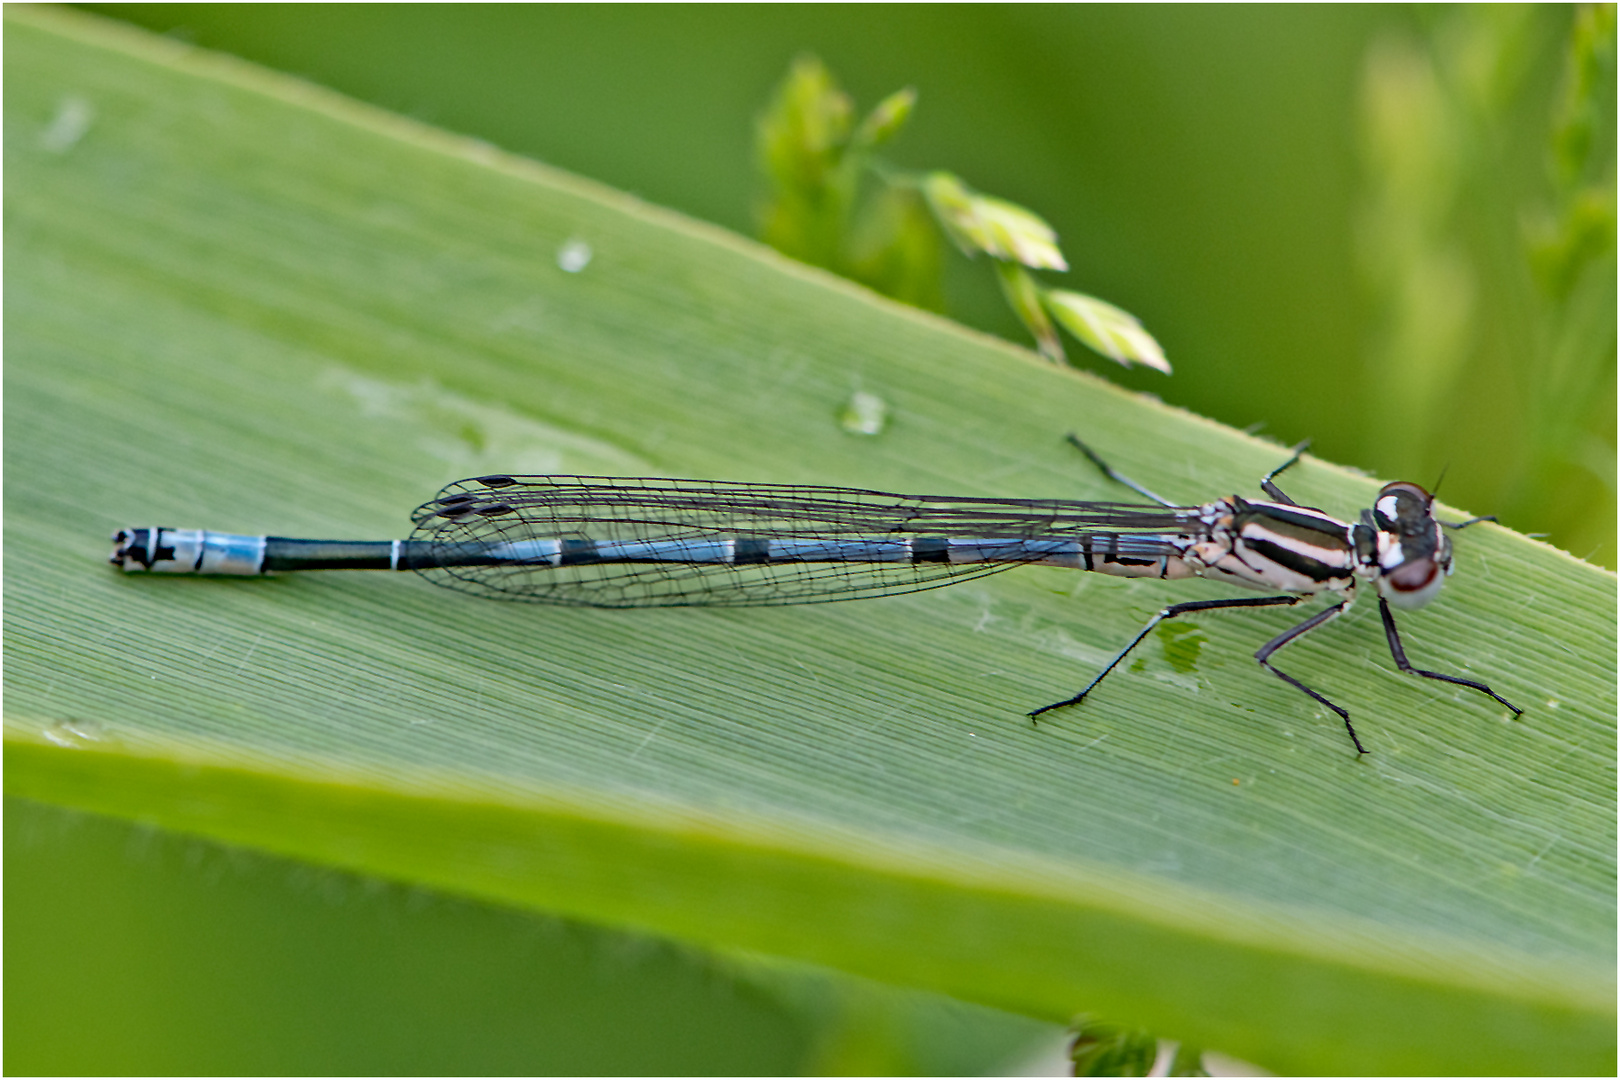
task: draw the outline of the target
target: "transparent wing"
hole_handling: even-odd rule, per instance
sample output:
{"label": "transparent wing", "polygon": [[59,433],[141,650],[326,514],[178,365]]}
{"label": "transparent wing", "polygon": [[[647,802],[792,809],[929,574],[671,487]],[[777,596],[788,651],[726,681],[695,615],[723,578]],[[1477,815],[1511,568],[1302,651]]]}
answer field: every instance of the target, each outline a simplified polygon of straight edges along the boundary
{"label": "transparent wing", "polygon": [[1041,558],[1038,552],[1007,549],[996,561],[811,561],[805,560],[604,562],[557,566],[544,562],[483,564],[465,555],[482,550],[521,550],[520,545],[551,541],[604,544],[679,541],[695,552],[713,548],[713,542],[785,541],[990,540],[1080,539],[1086,535],[1132,533],[1120,540],[1126,553],[1149,558],[1178,552],[1169,540],[1187,530],[1196,510],[1104,503],[905,496],[867,490],[660,479],[555,476],[537,477],[488,476],[454,482],[414,512],[413,563],[433,583],[492,598],[570,605],[606,607],[783,605],[880,596],[934,588],[1008,569]]}

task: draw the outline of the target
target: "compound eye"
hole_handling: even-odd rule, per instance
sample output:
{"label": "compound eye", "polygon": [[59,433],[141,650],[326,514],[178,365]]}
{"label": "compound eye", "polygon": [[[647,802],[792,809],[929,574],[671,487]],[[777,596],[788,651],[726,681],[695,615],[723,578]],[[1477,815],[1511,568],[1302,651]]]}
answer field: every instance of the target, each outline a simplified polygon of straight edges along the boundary
{"label": "compound eye", "polygon": [[1432,498],[1422,487],[1409,482],[1395,482],[1382,487],[1375,502],[1374,509],[1378,527],[1384,531],[1408,533],[1426,524],[1429,517]]}
{"label": "compound eye", "polygon": [[1405,561],[1380,577],[1378,583],[1380,594],[1394,606],[1405,609],[1421,607],[1438,595],[1447,572],[1435,558],[1424,557]]}

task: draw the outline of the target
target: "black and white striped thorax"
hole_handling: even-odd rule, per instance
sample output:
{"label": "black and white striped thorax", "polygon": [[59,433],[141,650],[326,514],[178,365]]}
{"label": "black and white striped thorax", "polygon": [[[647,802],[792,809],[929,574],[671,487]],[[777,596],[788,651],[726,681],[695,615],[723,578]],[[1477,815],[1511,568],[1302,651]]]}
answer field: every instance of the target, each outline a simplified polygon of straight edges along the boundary
{"label": "black and white striped thorax", "polygon": [[1452,569],[1452,544],[1432,511],[1432,496],[1413,483],[1399,482],[1386,485],[1358,523],[1344,522],[1320,510],[1291,504],[1252,501],[1236,496],[1199,508],[1206,538],[1188,547],[1182,556],[1197,576],[1251,587],[1299,594],[1352,593],[1359,582],[1373,584],[1383,598],[1402,609],[1421,606],[1433,598]]}

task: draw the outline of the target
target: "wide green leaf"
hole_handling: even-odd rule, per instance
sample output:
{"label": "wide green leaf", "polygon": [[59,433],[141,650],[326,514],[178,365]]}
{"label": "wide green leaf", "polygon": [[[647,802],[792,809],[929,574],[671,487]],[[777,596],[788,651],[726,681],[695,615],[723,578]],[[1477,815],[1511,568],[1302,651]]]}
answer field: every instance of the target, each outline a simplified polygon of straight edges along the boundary
{"label": "wide green leaf", "polygon": [[[605,612],[490,604],[388,574],[217,581],[126,577],[100,564],[111,529],[136,523],[383,540],[403,533],[406,512],[448,479],[496,471],[707,476],[960,494],[1118,498],[1060,438],[1075,429],[1146,485],[1189,502],[1251,487],[1280,451],[786,261],[748,242],[576,179],[227,59],[67,14],[7,9],[6,791],[488,900],[818,963],[1049,1018],[1102,1013],[1293,1072],[1608,1072],[1614,1068],[1615,578],[1492,525],[1459,536],[1459,572],[1435,605],[1402,621],[1415,663],[1484,680],[1527,710],[1517,722],[1480,695],[1396,673],[1371,605],[1286,651],[1285,667],[1350,708],[1371,754],[1357,760],[1338,721],[1254,667],[1247,654],[1297,613],[1211,615],[1161,636],[1085,705],[1032,728],[1021,713],[1071,693],[1163,603],[1217,590],[1032,569],[903,600],[776,610]],[[1310,459],[1288,477],[1290,495],[1348,516],[1376,483]],[[857,390],[888,403],[882,435],[851,434],[838,417]]]}

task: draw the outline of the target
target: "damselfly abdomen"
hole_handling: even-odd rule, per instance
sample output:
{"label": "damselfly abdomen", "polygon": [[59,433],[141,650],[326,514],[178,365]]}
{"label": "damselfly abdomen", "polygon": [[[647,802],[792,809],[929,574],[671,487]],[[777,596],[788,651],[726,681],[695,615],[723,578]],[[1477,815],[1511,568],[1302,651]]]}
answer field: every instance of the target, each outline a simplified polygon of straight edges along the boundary
{"label": "damselfly abdomen", "polygon": [[1453,566],[1448,530],[1489,519],[1447,523],[1435,518],[1430,494],[1413,483],[1389,483],[1353,524],[1291,501],[1274,480],[1299,459],[1305,444],[1260,482],[1270,501],[1251,501],[1235,495],[1190,508],[1171,504],[1115,472],[1072,435],[1069,439],[1111,477],[1151,500],[1153,504],[906,496],[862,489],[603,477],[490,475],[454,482],[414,512],[415,531],[407,541],[324,541],[158,528],[119,529],[111,561],[126,571],[239,575],[318,569],[413,570],[439,585],[490,598],[593,607],[780,605],[884,596],[934,588],[1024,565],[1048,565],[1127,577],[1204,578],[1285,595],[1183,602],[1166,607],[1078,694],[1028,714],[1080,703],[1161,621],[1191,612],[1294,604],[1320,593],[1334,599],[1330,606],[1269,641],[1254,654],[1263,667],[1340,716],[1358,752],[1366,753],[1345,710],[1270,662],[1273,652],[1345,612],[1362,583],[1375,587],[1389,648],[1401,671],[1476,689],[1518,714],[1522,711],[1478,681],[1415,668],[1405,656],[1390,607],[1415,608],[1434,598]]}

